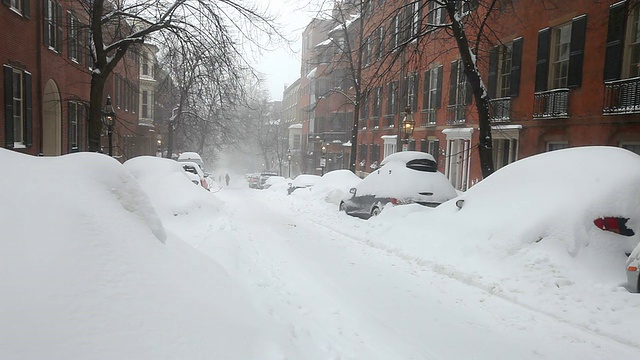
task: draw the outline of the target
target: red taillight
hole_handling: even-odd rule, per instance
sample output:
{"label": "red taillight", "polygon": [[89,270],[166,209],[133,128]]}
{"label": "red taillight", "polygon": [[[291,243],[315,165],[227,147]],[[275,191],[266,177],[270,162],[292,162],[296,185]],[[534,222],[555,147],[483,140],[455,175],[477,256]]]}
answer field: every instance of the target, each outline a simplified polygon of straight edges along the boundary
{"label": "red taillight", "polygon": [[397,198],[391,198],[390,201],[393,205],[397,205],[401,203],[400,202]]}
{"label": "red taillight", "polygon": [[598,218],[594,220],[594,225],[603,230],[626,236],[632,236],[635,234],[632,229],[627,228],[626,224],[629,219],[620,217],[606,217],[602,218]]}
{"label": "red taillight", "polygon": [[638,267],[636,266],[630,266],[626,269],[629,271],[630,271],[634,272],[638,270]]}

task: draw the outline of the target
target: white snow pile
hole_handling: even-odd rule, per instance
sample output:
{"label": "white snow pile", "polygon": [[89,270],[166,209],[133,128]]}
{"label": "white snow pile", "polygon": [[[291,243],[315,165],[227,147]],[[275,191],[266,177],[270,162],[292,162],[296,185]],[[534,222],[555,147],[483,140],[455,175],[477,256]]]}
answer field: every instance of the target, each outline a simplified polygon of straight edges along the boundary
{"label": "white snow pile", "polygon": [[179,163],[170,159],[147,156],[141,156],[129,160],[124,163],[124,167],[131,172],[138,181],[163,220],[174,216],[185,215],[195,211],[204,209],[208,211],[219,209],[221,202],[214,197],[208,195],[208,191],[198,185],[192,183]]}
{"label": "white snow pile", "polygon": [[[2,229],[0,243],[0,359],[187,359],[206,358],[229,359],[272,358],[268,353],[276,351],[272,340],[273,326],[261,331],[263,319],[248,303],[245,295],[218,264],[172,236],[167,237],[159,218],[135,178],[118,162],[104,155],[80,153],[54,158],[38,158],[0,149],[0,162],[4,170],[0,182],[0,225]],[[165,185],[172,182],[181,183],[170,175],[173,170],[159,169],[167,174]],[[186,180],[176,188],[183,195],[188,193],[186,185],[195,187]]]}
{"label": "white snow pile", "polygon": [[320,199],[335,205],[337,207],[342,199],[350,196],[349,190],[359,184],[362,180],[352,172],[348,170],[334,170],[323,175],[314,186],[310,188],[309,199]]}
{"label": "white snow pile", "polygon": [[[609,147],[583,147],[545,153],[518,161],[501,169],[460,196],[436,208],[419,211],[390,211],[373,220],[365,236],[376,246],[423,264],[427,264],[437,271],[511,300],[636,346],[640,346],[635,331],[640,297],[629,294],[624,288],[626,255],[640,240],[640,156],[619,148]],[[601,230],[594,225],[595,218],[617,216],[630,219],[626,225],[636,233],[632,238]],[[455,203],[461,199],[465,200],[460,210]]]}

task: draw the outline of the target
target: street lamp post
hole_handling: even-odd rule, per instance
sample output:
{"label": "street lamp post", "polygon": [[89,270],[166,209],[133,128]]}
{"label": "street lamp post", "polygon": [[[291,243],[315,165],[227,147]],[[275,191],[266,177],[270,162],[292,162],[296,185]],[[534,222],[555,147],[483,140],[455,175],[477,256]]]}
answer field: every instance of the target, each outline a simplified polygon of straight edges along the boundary
{"label": "street lamp post", "polygon": [[108,140],[108,150],[109,156],[113,156],[113,147],[112,138],[113,128],[115,117],[115,112],[112,105],[110,96],[107,96],[106,102],[104,107],[102,111],[102,121],[105,126],[107,126]]}
{"label": "street lamp post", "polygon": [[327,149],[325,145],[322,145],[322,149],[321,147],[322,153],[321,162],[321,166],[322,172],[321,170],[321,175],[324,175],[326,164],[326,153]]}
{"label": "street lamp post", "polygon": [[409,140],[411,137],[413,133],[415,126],[415,121],[413,120],[413,116],[410,107],[405,108],[405,116],[402,123],[402,127],[403,131],[404,139],[406,142],[406,149],[404,143],[403,145],[403,149],[401,150],[405,151],[408,150]]}
{"label": "street lamp post", "polygon": [[289,149],[287,149],[287,153],[288,167],[288,178],[291,178],[291,158],[292,160],[291,150]]}

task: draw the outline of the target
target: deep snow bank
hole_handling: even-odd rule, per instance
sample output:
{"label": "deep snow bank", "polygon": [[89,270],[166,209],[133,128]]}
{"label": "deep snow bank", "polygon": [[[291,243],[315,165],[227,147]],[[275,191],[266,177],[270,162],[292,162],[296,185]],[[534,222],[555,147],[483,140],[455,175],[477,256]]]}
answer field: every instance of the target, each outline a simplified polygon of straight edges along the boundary
{"label": "deep snow bank", "polygon": [[0,160],[3,175],[0,180],[0,225],[3,230],[0,241],[0,359],[179,359],[233,359],[264,358],[264,348],[274,349],[273,343],[258,330],[264,320],[246,302],[246,295],[234,285],[222,268],[187,245],[170,237],[163,245],[166,236],[159,218],[135,179],[120,163],[104,155],[81,153],[54,158],[37,158],[0,149]]}

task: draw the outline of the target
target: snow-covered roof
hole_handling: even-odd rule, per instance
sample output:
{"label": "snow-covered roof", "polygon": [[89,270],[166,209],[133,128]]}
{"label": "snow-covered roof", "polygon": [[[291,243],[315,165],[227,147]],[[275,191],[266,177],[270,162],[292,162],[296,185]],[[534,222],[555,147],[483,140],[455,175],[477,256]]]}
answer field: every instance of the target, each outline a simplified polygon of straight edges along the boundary
{"label": "snow-covered roof", "polygon": [[289,129],[302,129],[303,125],[301,124],[294,124],[290,126],[289,125]]}
{"label": "snow-covered roof", "polygon": [[[345,27],[348,29],[354,22],[360,18],[360,15],[358,14],[354,15],[351,15],[351,18],[344,23],[344,27]],[[337,31],[339,31],[343,29],[343,24],[339,24],[330,31],[330,33]]]}
{"label": "snow-covered roof", "polygon": [[316,45],[315,47],[318,47],[327,46],[331,44],[332,40],[330,38]]}

